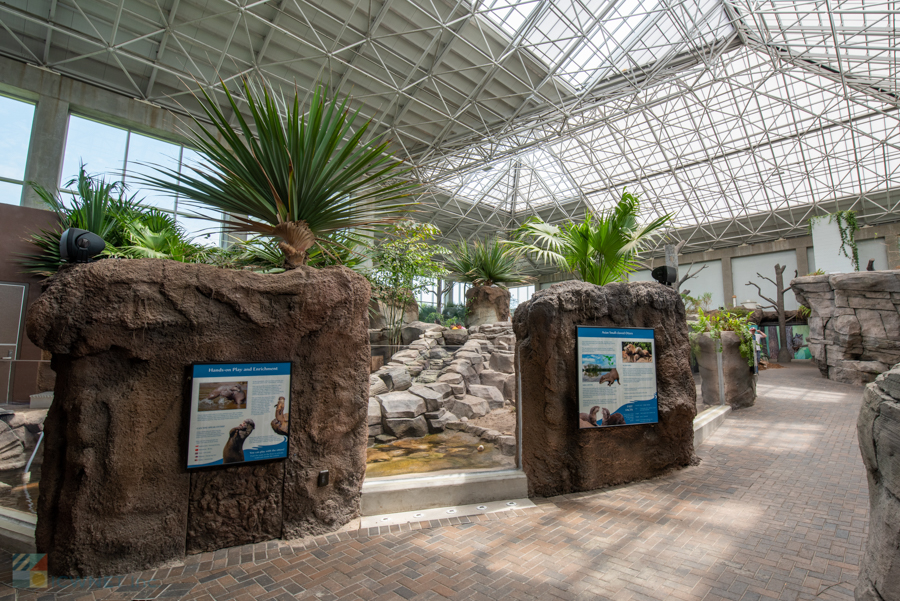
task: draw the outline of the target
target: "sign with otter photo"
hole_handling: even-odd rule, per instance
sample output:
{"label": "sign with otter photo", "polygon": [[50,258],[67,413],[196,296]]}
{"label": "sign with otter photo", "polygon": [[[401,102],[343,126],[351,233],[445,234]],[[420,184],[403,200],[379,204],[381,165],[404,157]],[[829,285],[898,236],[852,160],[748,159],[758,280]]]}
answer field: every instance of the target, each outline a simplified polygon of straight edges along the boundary
{"label": "sign with otter photo", "polygon": [[658,423],[658,405],[654,337],[654,330],[642,328],[616,328],[585,326],[578,326],[577,351],[580,371],[579,386],[579,428],[587,428]]}
{"label": "sign with otter photo", "polygon": [[187,461],[187,468],[196,468],[286,458],[288,447],[288,419],[290,403],[291,363],[194,364],[191,391],[189,446]]}

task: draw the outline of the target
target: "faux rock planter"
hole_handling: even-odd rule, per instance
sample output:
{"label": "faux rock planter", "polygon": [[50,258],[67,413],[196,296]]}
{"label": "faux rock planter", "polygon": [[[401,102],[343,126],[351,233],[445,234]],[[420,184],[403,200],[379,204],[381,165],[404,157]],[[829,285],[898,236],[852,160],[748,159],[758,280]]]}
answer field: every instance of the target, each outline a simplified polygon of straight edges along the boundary
{"label": "faux rock planter", "polygon": [[[690,348],[684,305],[679,295],[672,289],[656,283],[614,283],[602,287],[571,280],[538,292],[516,309],[513,323],[517,341],[516,358],[521,377],[523,466],[528,478],[529,496],[550,496],[594,489],[657,476],[671,469],[688,465],[695,461],[693,445],[693,419],[696,413],[696,391],[689,363]],[[659,423],[612,428],[580,430],[577,386],[582,372],[576,354],[577,325],[647,328],[655,328],[659,409]]]}
{"label": "faux rock planter", "polygon": [[747,360],[740,353],[740,338],[732,331],[723,331],[721,335],[725,396],[724,404],[719,397],[718,370],[716,355],[717,340],[702,333],[697,339],[700,350],[698,365],[702,381],[701,388],[703,404],[714,406],[728,404],[735,410],[751,406],[755,403],[757,377],[752,372]]}
{"label": "faux rock planter", "polygon": [[791,280],[791,287],[798,301],[812,309],[808,322],[810,331],[808,343],[810,352],[823,375],[833,380],[855,384],[865,384],[873,381],[881,373],[900,361],[900,270],[878,271],[801,277]]}
{"label": "faux rock planter", "polygon": [[495,286],[473,286],[466,291],[466,304],[467,308],[466,321],[466,327],[470,327],[509,321],[511,294],[507,289]]}
{"label": "faux rock planter", "polygon": [[[195,552],[283,537],[288,538],[331,532],[357,515],[364,471],[367,428],[369,352],[366,326],[369,287],[365,279],[344,268],[301,268],[274,276],[159,260],[105,260],[69,267],[47,281],[42,295],[27,312],[27,334],[38,346],[53,353],[53,368],[57,374],[54,400],[44,424],[46,432],[36,535],[37,550],[48,554],[50,573],[70,577],[96,576],[141,570]],[[186,470],[188,366],[196,362],[247,362],[289,360],[292,364],[289,459],[192,473]],[[316,475],[325,468],[331,472],[331,485],[317,488]]]}
{"label": "faux rock planter", "polygon": [[867,473],[870,507],[868,538],[855,595],[856,601],[884,601],[900,599],[900,460],[900,365],[896,365],[866,387],[857,425],[859,445]]}

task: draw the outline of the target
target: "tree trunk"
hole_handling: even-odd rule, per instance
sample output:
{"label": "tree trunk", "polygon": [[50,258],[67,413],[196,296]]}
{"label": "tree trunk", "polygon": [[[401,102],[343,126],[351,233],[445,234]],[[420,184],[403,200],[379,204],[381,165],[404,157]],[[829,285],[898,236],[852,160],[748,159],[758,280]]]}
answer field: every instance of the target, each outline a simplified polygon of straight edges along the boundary
{"label": "tree trunk", "polygon": [[792,347],[788,347],[788,342],[786,330],[786,320],[784,304],[784,298],[783,275],[786,266],[782,267],[776,264],[775,271],[776,275],[777,301],[776,307],[779,325],[779,336],[780,346],[777,357],[778,363],[782,364],[791,362],[793,354]]}
{"label": "tree trunk", "polygon": [[308,258],[308,251],[315,242],[316,238],[306,222],[302,221],[283,222],[274,227],[272,233],[281,239],[278,245],[285,258],[284,268],[288,271],[307,264]]}

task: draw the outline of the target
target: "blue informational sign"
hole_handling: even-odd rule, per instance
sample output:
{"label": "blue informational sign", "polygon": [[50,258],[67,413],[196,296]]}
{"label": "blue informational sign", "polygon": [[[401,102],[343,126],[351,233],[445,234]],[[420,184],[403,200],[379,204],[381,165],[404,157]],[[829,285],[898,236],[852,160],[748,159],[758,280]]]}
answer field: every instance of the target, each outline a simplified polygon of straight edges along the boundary
{"label": "blue informational sign", "polygon": [[192,371],[189,444],[187,468],[196,468],[226,465],[238,465],[250,462],[286,458],[288,452],[291,366],[289,362],[273,363],[195,364]]}
{"label": "blue informational sign", "polygon": [[577,349],[579,372],[579,427],[584,429],[653,423],[658,423],[658,403],[656,373],[656,356],[653,329],[641,328],[618,328],[587,326],[577,326]]}

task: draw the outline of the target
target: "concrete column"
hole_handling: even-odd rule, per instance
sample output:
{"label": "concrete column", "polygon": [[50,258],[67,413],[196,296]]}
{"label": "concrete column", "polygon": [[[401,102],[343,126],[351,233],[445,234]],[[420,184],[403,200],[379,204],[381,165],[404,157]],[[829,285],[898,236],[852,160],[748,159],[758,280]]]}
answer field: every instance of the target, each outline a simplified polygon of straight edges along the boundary
{"label": "concrete column", "polygon": [[900,268],[900,237],[896,234],[886,234],[885,238],[887,257],[888,269],[895,269]]}
{"label": "concrete column", "polygon": [[723,290],[725,307],[729,309],[732,305],[732,297],[734,293],[732,270],[731,257],[721,257],[722,268]]}
{"label": "concrete column", "polygon": [[[36,105],[24,179],[38,183],[52,193],[56,193],[61,175],[68,121],[69,102],[42,95]],[[36,208],[46,208],[38,195],[26,184],[23,188],[21,205]]]}
{"label": "concrete column", "polygon": [[[796,259],[798,276],[804,276],[810,272],[808,262],[807,249],[805,245],[796,248]],[[787,281],[789,282],[792,278],[788,276]]]}

